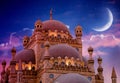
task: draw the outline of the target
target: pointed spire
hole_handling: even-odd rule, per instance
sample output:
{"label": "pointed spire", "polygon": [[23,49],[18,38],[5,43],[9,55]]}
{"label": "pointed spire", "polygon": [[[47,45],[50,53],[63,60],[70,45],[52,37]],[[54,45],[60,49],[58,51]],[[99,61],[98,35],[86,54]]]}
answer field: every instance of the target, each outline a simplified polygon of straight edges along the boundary
{"label": "pointed spire", "polygon": [[112,74],[111,78],[117,78],[116,72],[114,68],[114,66],[112,70]]}
{"label": "pointed spire", "polygon": [[51,7],[50,14],[50,20],[52,20],[52,9]]}

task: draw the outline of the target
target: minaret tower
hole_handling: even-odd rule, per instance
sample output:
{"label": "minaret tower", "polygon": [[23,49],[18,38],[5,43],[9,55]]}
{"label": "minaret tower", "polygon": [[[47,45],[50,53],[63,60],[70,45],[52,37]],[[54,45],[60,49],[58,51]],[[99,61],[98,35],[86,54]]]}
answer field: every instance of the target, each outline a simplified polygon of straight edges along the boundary
{"label": "minaret tower", "polygon": [[77,42],[80,46],[78,49],[80,58],[81,58],[81,61],[83,61],[82,58],[82,39],[81,41],[82,35],[82,27],[78,25],[75,29],[75,34]]}
{"label": "minaret tower", "polygon": [[79,24],[75,29],[75,33],[78,44],[79,43],[83,42],[81,41],[82,33],[82,28]]}
{"label": "minaret tower", "polygon": [[97,70],[98,72],[99,77],[102,82],[100,83],[104,83],[103,70],[102,65],[101,67],[102,62],[102,58],[100,57],[99,56],[98,61],[99,66]]}
{"label": "minaret tower", "polygon": [[17,75],[17,83],[23,83],[22,80],[22,63],[20,59],[19,62],[19,63]]}
{"label": "minaret tower", "polygon": [[6,73],[5,69],[6,65],[6,61],[4,59],[2,62],[2,69],[3,67],[1,74],[1,79],[0,83],[6,83],[7,79],[6,78]]}
{"label": "minaret tower", "polygon": [[42,32],[43,27],[42,29],[43,24],[41,20],[37,20],[35,23],[34,27],[35,25],[35,28],[33,34],[33,38],[34,36],[33,40],[34,40],[36,44],[34,44],[35,57],[36,61],[36,68],[34,69],[37,69],[38,68],[39,58],[41,55],[41,49],[42,51],[41,44],[41,40],[44,38]]}
{"label": "minaret tower", "polygon": [[44,55],[44,59],[43,63],[44,67],[43,66],[44,73],[42,77],[42,82],[44,83],[48,83],[48,77],[47,79],[48,74],[46,72],[51,68],[50,61],[49,63],[50,58],[48,48],[49,50],[50,45],[48,41],[46,41],[44,45],[45,49]]}
{"label": "minaret tower", "polygon": [[94,61],[92,56],[93,54],[93,48],[90,46],[88,49],[89,56],[88,65],[90,71],[93,72],[94,72]]}
{"label": "minaret tower", "polygon": [[112,79],[112,83],[117,83],[117,77],[116,72],[113,66],[111,78]]}
{"label": "minaret tower", "polygon": [[45,49],[44,58],[44,64],[43,62],[44,66],[44,69],[46,69],[50,68],[49,61],[50,58],[48,48],[49,50],[50,45],[48,41],[46,41],[44,45]]}
{"label": "minaret tower", "polygon": [[16,53],[16,49],[13,47],[11,51],[12,56],[12,60],[10,62],[10,72],[9,79],[9,83],[15,83],[16,81],[16,75],[15,77],[16,73],[15,71],[17,70],[15,68],[16,64],[15,57]]}

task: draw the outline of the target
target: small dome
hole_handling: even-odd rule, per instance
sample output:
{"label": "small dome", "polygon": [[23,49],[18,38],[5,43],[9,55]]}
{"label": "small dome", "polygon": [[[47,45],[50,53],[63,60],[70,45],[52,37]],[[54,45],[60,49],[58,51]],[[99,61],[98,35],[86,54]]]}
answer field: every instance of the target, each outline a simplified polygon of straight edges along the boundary
{"label": "small dome", "polygon": [[94,49],[90,46],[88,49],[88,52],[93,52]]}
{"label": "small dome", "polygon": [[31,49],[25,49],[21,51],[16,54],[15,59],[18,63],[19,60],[21,60],[27,63],[31,61],[34,65],[35,61],[35,55],[33,50]]}
{"label": "small dome", "polygon": [[66,44],[56,44],[58,45],[54,45],[49,48],[49,53],[51,57],[55,57],[56,58],[60,56],[61,58],[65,58],[66,56],[70,58],[72,57],[77,58],[79,58],[79,54],[77,50],[74,48]]}
{"label": "small dome", "polygon": [[74,73],[70,73],[68,74],[64,74],[58,77],[54,82],[55,83],[90,83],[90,81],[85,77],[79,74]]}
{"label": "small dome", "polygon": [[41,20],[37,20],[35,23],[35,25],[39,25],[43,23],[42,22]]}
{"label": "small dome", "polygon": [[65,32],[69,32],[68,28],[65,26],[66,25],[61,22],[56,20],[46,20],[48,21],[44,21],[43,24],[43,29],[47,31],[49,30],[54,31],[56,30],[60,32],[61,31]]}
{"label": "small dome", "polygon": [[2,65],[6,65],[6,61],[4,59],[2,62]]}
{"label": "small dome", "polygon": [[24,36],[23,39],[25,39],[29,40],[30,39],[29,36]]}
{"label": "small dome", "polygon": [[82,28],[79,24],[75,29],[76,31],[76,29],[81,30]]}
{"label": "small dome", "polygon": [[13,52],[16,53],[16,50],[14,46],[11,50],[12,54]]}

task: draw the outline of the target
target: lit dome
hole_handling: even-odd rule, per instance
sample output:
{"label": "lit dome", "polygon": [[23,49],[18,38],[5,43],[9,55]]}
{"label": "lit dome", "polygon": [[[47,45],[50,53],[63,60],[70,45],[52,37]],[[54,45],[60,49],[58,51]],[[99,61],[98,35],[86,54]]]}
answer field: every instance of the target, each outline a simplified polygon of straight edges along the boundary
{"label": "lit dome", "polygon": [[65,26],[66,25],[61,22],[56,20],[46,20],[48,21],[44,21],[43,24],[43,29],[47,31],[49,30],[54,31],[56,30],[60,32],[61,31],[70,33],[69,32],[69,31],[67,27]]}
{"label": "lit dome", "polygon": [[66,44],[56,44],[58,45],[54,45],[49,48],[49,53],[51,58],[52,57],[56,58],[60,56],[61,58],[65,58],[67,56],[69,58],[74,57],[75,58],[79,58],[79,54],[77,50],[74,48]]}
{"label": "lit dome", "polygon": [[64,74],[58,77],[54,82],[55,83],[90,83],[90,81],[85,77],[79,74],[74,73],[70,73],[68,74]]}
{"label": "lit dome", "polygon": [[23,61],[27,63],[31,61],[34,65],[35,61],[35,55],[33,50],[31,49],[25,49],[21,51],[16,54],[15,57],[16,61],[22,60]]}

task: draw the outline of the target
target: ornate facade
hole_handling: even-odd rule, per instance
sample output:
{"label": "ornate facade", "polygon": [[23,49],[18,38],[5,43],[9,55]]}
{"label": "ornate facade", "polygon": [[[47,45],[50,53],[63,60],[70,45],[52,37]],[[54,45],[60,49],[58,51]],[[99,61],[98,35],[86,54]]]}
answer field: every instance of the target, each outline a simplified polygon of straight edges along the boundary
{"label": "ornate facade", "polygon": [[[92,56],[94,49],[91,47],[88,48],[89,59],[87,61],[85,58],[82,54],[82,39],[81,41],[82,35],[82,27],[78,25],[75,29],[75,38],[72,37],[69,30],[66,26],[66,25],[59,21],[55,20],[53,20],[52,15],[52,11],[50,11],[50,20],[45,21],[43,22],[39,20],[36,21],[34,26],[34,30],[31,37],[25,36],[24,35],[23,41],[23,45],[24,49],[16,54],[16,49],[13,47],[11,51],[12,55],[12,58],[9,67],[5,69],[6,63],[4,60],[2,63],[3,69],[1,73],[1,83],[71,83],[104,83],[103,69],[101,63],[102,65],[102,58],[100,57],[98,58],[98,62],[99,66],[97,70],[97,74],[95,73],[94,66],[94,60]],[[115,71],[113,67],[112,77],[111,75],[112,81],[112,83],[116,83],[116,79],[117,77]],[[64,78],[68,78],[69,79],[64,79]],[[63,80],[64,82],[60,81]]]}

